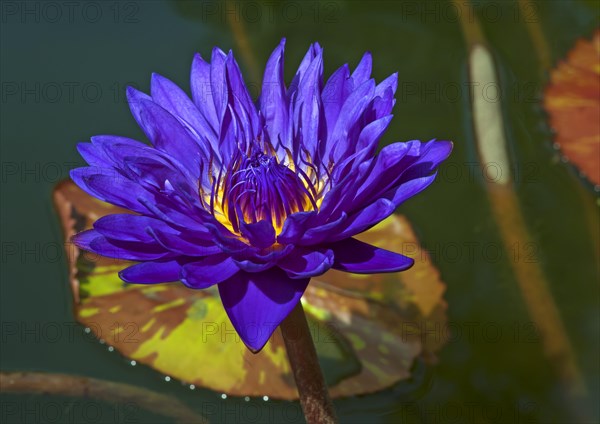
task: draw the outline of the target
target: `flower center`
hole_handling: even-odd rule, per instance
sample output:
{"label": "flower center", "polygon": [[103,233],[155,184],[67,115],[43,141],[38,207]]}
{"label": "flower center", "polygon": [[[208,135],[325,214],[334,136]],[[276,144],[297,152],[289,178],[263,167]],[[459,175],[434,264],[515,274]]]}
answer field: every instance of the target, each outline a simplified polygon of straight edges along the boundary
{"label": "flower center", "polygon": [[299,170],[295,172],[287,166],[280,164],[275,156],[259,152],[251,156],[241,155],[233,161],[230,167],[222,178],[218,178],[217,184],[217,191],[216,198],[211,211],[219,221],[236,233],[240,234],[240,223],[254,223],[264,220],[270,221],[278,234],[281,232],[286,217],[292,213],[317,209],[316,191],[308,176]]}

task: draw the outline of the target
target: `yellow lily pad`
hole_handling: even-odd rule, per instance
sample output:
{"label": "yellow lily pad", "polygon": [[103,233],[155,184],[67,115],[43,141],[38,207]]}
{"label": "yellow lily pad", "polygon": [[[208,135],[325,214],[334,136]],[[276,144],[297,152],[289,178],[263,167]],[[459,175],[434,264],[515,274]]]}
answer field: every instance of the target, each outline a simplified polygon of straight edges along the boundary
{"label": "yellow lily pad", "polygon": [[[293,400],[298,397],[282,338],[277,330],[260,354],[251,353],[237,335],[223,308],[216,289],[191,290],[179,283],[152,285],[133,285],[122,282],[116,273],[131,263],[83,252],[67,242],[75,314],[78,321],[91,329],[96,336],[128,358],[184,382],[235,396],[268,396],[272,398]],[[334,397],[366,394],[387,388],[410,376],[410,368],[418,355],[430,360],[445,340],[421,329],[445,325],[444,285],[426,253],[421,250],[407,220],[399,216],[393,216],[358,238],[381,247],[407,254],[416,260],[412,270],[397,274],[358,276],[331,271],[311,282],[302,300],[326,380]],[[61,219],[66,240],[77,232],[90,227],[97,218],[110,213],[123,213],[122,209],[95,200],[67,180],[58,185],[54,193],[54,202]]]}

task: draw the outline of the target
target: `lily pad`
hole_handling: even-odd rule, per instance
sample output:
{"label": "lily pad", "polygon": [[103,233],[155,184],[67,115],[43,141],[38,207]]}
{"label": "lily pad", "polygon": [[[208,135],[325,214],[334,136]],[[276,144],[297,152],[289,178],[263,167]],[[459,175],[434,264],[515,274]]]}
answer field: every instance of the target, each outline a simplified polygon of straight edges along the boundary
{"label": "lily pad", "polygon": [[550,125],[556,132],[556,143],[567,160],[574,164],[582,174],[595,184],[597,190],[600,190],[600,33],[598,29],[591,40],[585,39],[578,40],[573,48],[569,53],[565,61],[560,62],[556,68],[552,71],[550,83],[546,89],[544,105],[550,116]]}
{"label": "lily pad", "polygon": [[403,317],[400,330],[404,336],[412,335],[420,338],[423,343],[423,355],[435,362],[435,352],[447,342],[446,315],[447,305],[443,298],[445,286],[427,251],[421,248],[409,222],[403,215],[393,215],[368,231],[361,234],[355,238],[370,244],[411,257],[415,260],[413,267],[407,271],[399,273],[366,275],[352,274],[331,270],[319,278],[320,284],[331,291],[345,292],[381,303],[387,308],[398,311]]}
{"label": "lily pad", "polygon": [[[116,274],[129,262],[92,255],[66,242],[76,319],[91,330],[96,336],[128,358],[149,366],[162,373],[190,384],[237,396],[265,396],[290,400],[298,397],[281,335],[277,330],[259,354],[250,353],[237,335],[222,306],[216,289],[191,290],[179,283],[152,285],[133,285],[122,282]],[[326,380],[334,397],[366,394],[387,388],[410,376],[411,366],[418,355],[430,360],[445,341],[446,305],[442,297],[445,287],[426,253],[421,250],[407,220],[399,216],[393,216],[359,237],[365,241],[412,256],[416,265],[407,272],[383,275],[358,276],[331,271],[311,282],[302,300]],[[123,212],[123,210],[93,199],[68,180],[58,185],[54,193],[54,201],[62,222],[66,240],[79,231],[90,227],[94,221],[105,214]]]}

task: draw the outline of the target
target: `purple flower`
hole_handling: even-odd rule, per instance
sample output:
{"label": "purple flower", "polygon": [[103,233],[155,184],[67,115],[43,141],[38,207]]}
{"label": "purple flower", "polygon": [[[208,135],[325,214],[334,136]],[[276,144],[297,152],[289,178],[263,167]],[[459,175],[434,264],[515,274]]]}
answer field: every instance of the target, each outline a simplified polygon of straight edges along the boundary
{"label": "purple flower", "polygon": [[283,81],[284,39],[268,59],[260,98],[255,103],[248,93],[234,57],[215,47],[209,64],[199,54],[194,57],[191,73],[192,100],[171,81],[157,74],[152,75],[150,96],[129,87],[127,93],[132,114],[151,142],[152,146],[121,136],[97,136],[77,148],[90,166],[73,170],[70,177],[91,196],[130,210],[134,214],[113,214],[96,220],[93,229],[77,234],[73,240],[81,248],[101,255],[140,262],[121,271],[122,280],[132,283],[157,283],[181,280],[189,288],[202,289],[216,284],[229,318],[247,346],[254,351],[260,350],[280,323],[298,303],[310,279],[332,268],[353,273],[376,273],[402,271],[410,267],[413,261],[403,255],[376,248],[352,238],[392,214],[399,204],[427,187],[435,179],[435,168],[450,154],[452,143],[412,141],[387,145],[376,155],[378,141],[391,121],[398,74],[394,74],[378,84],[371,78],[371,55],[367,52],[352,73],[347,64],[337,69],[324,85],[322,48],[316,43],[311,45],[288,88]]}

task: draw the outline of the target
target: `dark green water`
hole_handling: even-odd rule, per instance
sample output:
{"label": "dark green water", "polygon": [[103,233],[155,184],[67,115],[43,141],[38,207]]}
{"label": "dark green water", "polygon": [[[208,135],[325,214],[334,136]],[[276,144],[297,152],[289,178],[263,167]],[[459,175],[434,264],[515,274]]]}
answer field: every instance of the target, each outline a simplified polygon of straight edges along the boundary
{"label": "dark green water", "polygon": [[[124,87],[131,83],[147,91],[151,72],[164,74],[187,89],[192,54],[198,51],[206,57],[213,46],[240,51],[227,22],[228,13],[244,24],[253,57],[261,68],[281,37],[287,37],[287,81],[312,40],[324,46],[326,74],[346,62],[355,65],[365,50],[373,52],[375,77],[379,80],[398,70],[400,81],[394,120],[383,142],[434,138],[454,140],[455,150],[436,184],[400,209],[413,223],[423,244],[429,248],[447,286],[448,318],[461,331],[441,350],[437,367],[415,364],[414,379],[382,393],[335,402],[341,422],[562,423],[599,420],[599,273],[588,222],[598,218],[597,196],[572,168],[559,162],[538,100],[546,79],[525,23],[526,19],[514,2],[473,2],[498,67],[506,132],[513,166],[528,173],[514,185],[535,246],[535,258],[546,274],[589,394],[576,402],[566,396],[564,386],[545,354],[510,266],[510,251],[486,250],[486,246],[501,247],[499,231],[490,209],[482,177],[467,174],[477,157],[467,94],[467,45],[450,3],[327,1],[230,3],[153,0],[126,2],[1,2],[1,69],[2,252],[0,368],[4,371],[40,371],[68,373],[130,383],[175,396],[216,422],[303,422],[297,404],[259,400],[220,399],[220,395],[206,390],[190,391],[145,367],[131,368],[123,358],[95,342],[67,334],[73,318],[59,223],[50,203],[52,187],[81,162],[74,144],[97,134],[120,134],[142,139],[124,100]],[[72,399],[53,396],[3,395],[0,405],[1,422],[165,422],[165,418],[142,410],[122,411],[122,406],[94,402],[100,415]],[[599,22],[598,2],[541,1],[533,3],[553,63],[563,57],[577,38],[590,35]],[[492,325],[501,330],[501,336],[487,341],[482,328]]]}

